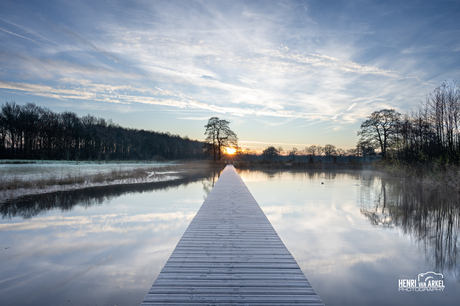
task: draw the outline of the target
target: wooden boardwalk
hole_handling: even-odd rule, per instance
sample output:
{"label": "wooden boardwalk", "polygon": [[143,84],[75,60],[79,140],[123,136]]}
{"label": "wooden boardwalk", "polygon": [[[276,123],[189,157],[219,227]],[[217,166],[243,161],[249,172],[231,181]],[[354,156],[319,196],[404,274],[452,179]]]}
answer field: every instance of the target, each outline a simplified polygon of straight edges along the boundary
{"label": "wooden boardwalk", "polygon": [[233,166],[227,166],[181,239],[145,298],[142,305],[315,305],[324,305],[277,234]]}

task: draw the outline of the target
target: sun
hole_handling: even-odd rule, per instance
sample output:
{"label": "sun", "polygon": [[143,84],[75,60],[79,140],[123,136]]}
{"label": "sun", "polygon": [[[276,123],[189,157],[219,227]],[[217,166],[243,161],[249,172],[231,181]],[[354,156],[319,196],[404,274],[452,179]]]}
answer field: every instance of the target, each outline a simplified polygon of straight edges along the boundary
{"label": "sun", "polygon": [[235,148],[227,147],[226,148],[226,153],[230,155],[232,155],[236,153],[236,149]]}

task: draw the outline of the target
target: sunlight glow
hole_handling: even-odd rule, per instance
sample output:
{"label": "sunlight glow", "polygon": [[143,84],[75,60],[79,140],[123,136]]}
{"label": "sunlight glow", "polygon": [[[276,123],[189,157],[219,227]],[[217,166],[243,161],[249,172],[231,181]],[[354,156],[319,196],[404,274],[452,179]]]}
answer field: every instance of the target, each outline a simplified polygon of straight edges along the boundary
{"label": "sunlight glow", "polygon": [[232,155],[236,153],[236,149],[235,148],[227,147],[226,148],[226,153],[230,155]]}

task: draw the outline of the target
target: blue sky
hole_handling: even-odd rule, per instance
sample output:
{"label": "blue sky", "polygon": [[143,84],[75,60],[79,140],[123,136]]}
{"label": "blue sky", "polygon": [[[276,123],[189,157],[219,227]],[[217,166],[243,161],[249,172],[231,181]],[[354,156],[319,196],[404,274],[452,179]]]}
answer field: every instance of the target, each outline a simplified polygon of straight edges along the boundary
{"label": "blue sky", "polygon": [[1,0],[0,5],[0,102],[15,101],[19,104],[32,102],[59,112],[66,110],[73,111],[81,116],[89,113],[112,120],[123,126],[168,132],[203,140],[204,127],[209,117],[214,116],[229,120],[243,148],[262,149],[269,145],[281,146],[285,149],[330,143],[345,149],[355,146],[360,123],[374,110],[392,107],[403,113],[415,108],[427,93],[445,81],[458,80],[460,69],[460,1],[365,1],[330,1],[324,0],[292,1],[35,1]]}

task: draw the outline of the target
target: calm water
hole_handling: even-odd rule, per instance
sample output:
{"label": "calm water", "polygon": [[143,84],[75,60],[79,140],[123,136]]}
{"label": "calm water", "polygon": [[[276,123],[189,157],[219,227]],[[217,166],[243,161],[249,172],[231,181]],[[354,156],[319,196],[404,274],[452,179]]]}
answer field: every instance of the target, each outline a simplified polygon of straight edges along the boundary
{"label": "calm water", "polygon": [[[459,210],[458,197],[443,193],[427,193],[415,186],[370,172],[312,172],[306,173],[246,171],[238,171],[278,233],[326,305],[457,305],[460,299]],[[131,186],[104,187],[28,198],[0,207],[3,218],[0,222],[0,305],[139,305],[217,178],[218,173],[203,173],[179,181]],[[445,288],[443,292],[398,292],[398,279],[416,279],[419,273],[428,271],[443,272]]]}

